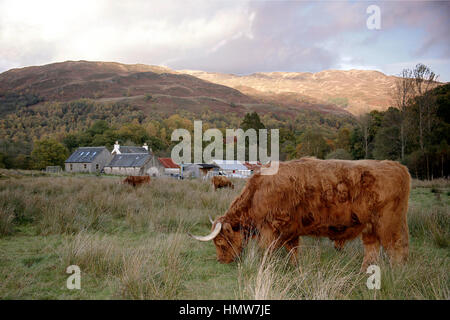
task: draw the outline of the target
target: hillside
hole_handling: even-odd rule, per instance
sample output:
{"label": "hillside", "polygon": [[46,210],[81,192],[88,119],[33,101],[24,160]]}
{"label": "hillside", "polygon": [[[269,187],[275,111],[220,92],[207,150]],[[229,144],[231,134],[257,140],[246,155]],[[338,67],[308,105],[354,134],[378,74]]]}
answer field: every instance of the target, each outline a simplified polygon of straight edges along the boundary
{"label": "hillside", "polygon": [[[82,98],[87,98],[97,100],[101,102],[113,102],[124,101],[137,107],[147,114],[155,111],[169,113],[173,113],[180,109],[196,113],[200,113],[206,110],[217,112],[232,112],[242,114],[251,111],[257,111],[262,113],[273,112],[295,116],[298,110],[311,110],[334,114],[349,115],[346,111],[330,103],[293,99],[285,99],[276,95],[268,96],[245,94],[236,89],[163,67],[138,64],[131,65],[109,62],[69,61],[47,65],[14,69],[0,74],[0,109],[4,110],[5,96],[13,94],[18,95],[23,100],[23,95],[31,95],[39,101],[70,101]],[[14,111],[9,104],[8,110]]]}
{"label": "hillside", "polygon": [[286,96],[293,100],[306,101],[318,104],[334,104],[354,114],[374,110],[386,110],[392,103],[390,92],[394,85],[396,77],[386,75],[378,71],[362,70],[351,70],[347,71],[337,70],[328,70],[315,73],[303,72],[279,72],[257,73],[241,76],[230,74],[212,73],[193,70],[179,70],[179,72],[190,74],[199,78],[237,89],[244,93],[256,96],[283,100]]}

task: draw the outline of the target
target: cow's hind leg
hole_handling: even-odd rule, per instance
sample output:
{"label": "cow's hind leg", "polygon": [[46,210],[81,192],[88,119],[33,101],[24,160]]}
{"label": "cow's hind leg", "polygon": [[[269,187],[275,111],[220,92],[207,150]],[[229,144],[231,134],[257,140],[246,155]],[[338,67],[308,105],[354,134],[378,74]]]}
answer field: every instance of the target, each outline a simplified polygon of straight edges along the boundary
{"label": "cow's hind leg", "polygon": [[364,247],[364,257],[363,262],[361,268],[361,272],[366,272],[368,266],[377,262],[379,258],[380,252],[380,241],[378,237],[370,224],[367,229],[363,231],[362,235],[362,239]]}
{"label": "cow's hind leg", "polygon": [[407,204],[396,202],[394,202],[387,207],[381,216],[377,230],[377,231],[381,244],[389,256],[390,260],[391,266],[396,266],[405,263],[408,257],[409,249],[408,228],[406,218]]}

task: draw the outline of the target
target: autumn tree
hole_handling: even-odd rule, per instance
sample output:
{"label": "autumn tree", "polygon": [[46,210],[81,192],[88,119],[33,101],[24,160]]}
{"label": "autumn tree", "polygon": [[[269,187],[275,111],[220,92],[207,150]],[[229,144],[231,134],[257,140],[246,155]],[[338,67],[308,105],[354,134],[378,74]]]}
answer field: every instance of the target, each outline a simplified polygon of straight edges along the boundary
{"label": "autumn tree", "polygon": [[297,147],[297,157],[312,156],[323,159],[330,150],[330,148],[326,142],[323,136],[319,130],[308,130],[300,136],[300,143]]}
{"label": "autumn tree", "polygon": [[382,120],[381,126],[377,131],[376,135],[374,139],[374,144],[373,155],[375,159],[380,159],[399,160],[402,156],[402,146],[401,125],[399,126],[402,120],[402,113],[399,109],[393,108],[389,108],[384,114]]}
{"label": "autumn tree", "polygon": [[126,124],[119,128],[117,132],[117,134],[122,141],[131,141],[136,144],[142,144],[146,142],[149,138],[147,132],[144,127],[138,124],[132,123],[128,124]]}
{"label": "autumn tree", "polygon": [[43,169],[48,166],[57,166],[55,165],[63,166],[64,162],[68,156],[68,151],[65,146],[53,139],[44,139],[39,141],[35,141],[33,150],[31,154],[31,158],[35,169]]}
{"label": "autumn tree", "polygon": [[253,113],[247,113],[244,118],[239,127],[245,131],[249,129],[254,129],[258,132],[259,129],[265,129],[264,125],[261,121],[259,115],[255,112],[251,112]]}
{"label": "autumn tree", "polygon": [[436,75],[428,66],[418,63],[413,71],[414,81],[414,88],[416,96],[415,99],[415,105],[417,108],[418,129],[420,149],[426,160],[427,172],[427,179],[430,179],[430,169],[429,156],[426,147],[426,140],[427,136],[431,135],[433,119],[436,104],[434,102],[434,96],[430,94],[430,89],[432,89],[437,79]]}
{"label": "autumn tree", "polygon": [[347,151],[348,153],[350,150],[350,130],[347,128],[342,128],[338,131],[335,145],[336,149],[343,149]]}
{"label": "autumn tree", "polygon": [[398,124],[400,133],[401,153],[401,160],[404,161],[405,157],[405,151],[407,143],[407,136],[408,108],[414,95],[414,84],[413,71],[409,69],[405,68],[400,74],[395,83],[392,94],[395,106],[400,112],[400,118]]}

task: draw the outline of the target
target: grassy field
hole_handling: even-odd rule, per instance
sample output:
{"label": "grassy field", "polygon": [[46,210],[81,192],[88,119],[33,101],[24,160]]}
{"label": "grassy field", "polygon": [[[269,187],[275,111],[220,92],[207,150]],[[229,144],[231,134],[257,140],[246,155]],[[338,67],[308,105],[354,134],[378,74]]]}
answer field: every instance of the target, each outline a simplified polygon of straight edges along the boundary
{"label": "grassy field", "polygon": [[[359,239],[347,244],[343,251],[337,253],[328,239],[304,238],[297,268],[289,264],[287,254],[281,250],[270,256],[251,242],[238,261],[227,265],[216,262],[214,244],[194,241],[186,233],[205,234],[211,230],[208,215],[215,217],[223,214],[244,185],[244,181],[238,181],[235,190],[221,190],[214,193],[209,182],[197,180],[179,180],[153,179],[151,185],[135,189],[121,184],[117,177],[80,175],[76,176],[55,175],[3,170],[0,174],[0,299],[450,299],[450,196],[450,186],[447,181],[427,182],[414,182],[408,215],[410,232],[410,256],[408,264],[404,268],[391,269],[385,256],[380,263],[382,273],[381,290],[368,290],[366,286],[367,275],[359,272],[364,250]],[[67,290],[66,285],[66,267],[73,264],[81,267],[81,290]]]}

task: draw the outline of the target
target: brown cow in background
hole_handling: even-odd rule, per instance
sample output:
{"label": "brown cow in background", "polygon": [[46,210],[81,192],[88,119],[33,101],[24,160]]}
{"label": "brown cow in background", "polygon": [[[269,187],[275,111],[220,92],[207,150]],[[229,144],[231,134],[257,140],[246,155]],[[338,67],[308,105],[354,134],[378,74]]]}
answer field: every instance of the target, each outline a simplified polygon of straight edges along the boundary
{"label": "brown cow in background", "polygon": [[301,158],[303,159],[280,163],[278,172],[274,175],[263,175],[256,173],[249,179],[241,194],[235,199],[225,214],[214,221],[211,234],[204,237],[192,236],[198,240],[203,241],[214,240],[218,260],[225,263],[233,261],[240,253],[252,234],[257,234],[261,246],[266,247],[270,245],[277,247],[283,246],[292,253],[295,261],[300,236],[323,236],[335,241],[336,247],[341,247],[345,241],[361,236],[364,247],[364,258],[361,269],[363,271],[378,259],[381,245],[389,254],[392,264],[403,263],[408,257],[408,238],[407,213],[410,188],[410,176],[406,167],[396,162],[390,161],[362,160],[355,161],[339,160],[320,160],[313,158]]}
{"label": "brown cow in background", "polygon": [[214,190],[221,188],[232,187],[230,188],[234,189],[234,185],[227,177],[223,176],[213,176],[212,178],[212,182],[214,186]]}
{"label": "brown cow in background", "polygon": [[150,182],[150,177],[148,176],[129,176],[122,181],[124,182],[122,183],[131,185],[134,187],[141,186],[139,185],[145,184],[149,184]]}

